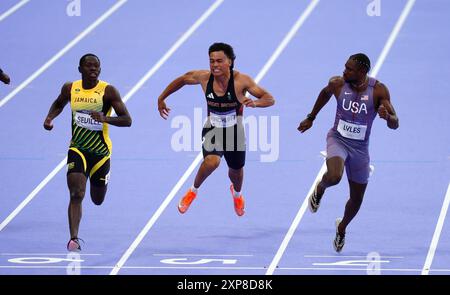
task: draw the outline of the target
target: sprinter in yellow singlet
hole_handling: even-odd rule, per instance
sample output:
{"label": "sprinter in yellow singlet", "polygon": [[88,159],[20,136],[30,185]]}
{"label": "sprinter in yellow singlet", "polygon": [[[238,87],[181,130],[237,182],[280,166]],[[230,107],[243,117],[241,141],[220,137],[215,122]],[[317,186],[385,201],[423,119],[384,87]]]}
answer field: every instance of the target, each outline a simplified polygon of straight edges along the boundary
{"label": "sprinter in yellow singlet", "polygon": [[[70,235],[70,239],[67,245],[67,250],[77,252],[81,250],[78,234],[79,226],[82,214],[82,201],[85,195],[87,178],[90,178],[90,193],[92,201],[97,205],[102,204],[106,195],[110,166],[110,158],[112,150],[112,145],[108,132],[108,124],[123,127],[130,127],[132,121],[127,109],[115,87],[98,79],[101,70],[99,58],[93,54],[87,54],[81,57],[78,69],[82,76],[81,80],[70,82],[64,84],[58,97],[53,103],[44,122],[44,128],[49,131],[54,127],[52,122],[63,110],[66,104],[70,102],[72,113],[72,136],[68,153],[67,168],[67,181],[70,193],[70,201],[68,211]],[[113,108],[118,116],[110,116]]]}

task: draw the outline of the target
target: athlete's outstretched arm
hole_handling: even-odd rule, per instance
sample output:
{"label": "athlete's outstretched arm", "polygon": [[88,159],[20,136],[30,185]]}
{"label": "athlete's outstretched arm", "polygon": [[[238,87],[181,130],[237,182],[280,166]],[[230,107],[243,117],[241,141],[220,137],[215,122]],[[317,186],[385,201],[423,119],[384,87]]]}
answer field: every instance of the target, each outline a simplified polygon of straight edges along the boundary
{"label": "athlete's outstretched arm", "polygon": [[158,110],[160,115],[163,119],[167,119],[167,118],[171,109],[167,107],[164,101],[168,96],[177,91],[181,88],[186,85],[195,85],[200,84],[203,76],[208,75],[208,71],[200,70],[198,71],[190,71],[183,75],[177,78],[170,83],[158,97]]}
{"label": "athlete's outstretched arm", "polygon": [[341,88],[344,83],[343,77],[335,76],[337,77],[332,77],[329,81],[327,86],[322,89],[316,101],[312,110],[309,114],[307,118],[302,121],[297,129],[302,133],[312,127],[314,119],[320,111],[328,102],[333,94],[337,95],[338,89]]}
{"label": "athlete's outstretched arm", "polygon": [[399,120],[394,109],[393,105],[391,104],[390,95],[389,91],[385,85],[381,83],[377,83],[375,90],[378,96],[380,104],[379,105],[378,112],[379,116],[387,121],[387,126],[391,129],[397,129],[399,126]]}
{"label": "athlete's outstretched arm", "polygon": [[132,123],[131,117],[125,105],[122,100],[118,91],[114,86],[110,85],[105,87],[104,101],[110,104],[113,108],[117,115],[113,117],[111,116],[106,116],[101,112],[91,112],[91,117],[95,120],[99,122],[103,122],[107,123],[111,125],[122,127],[130,127]]}
{"label": "athlete's outstretched arm", "polygon": [[52,104],[49,111],[47,116],[45,119],[44,124],[44,128],[47,130],[51,130],[53,127],[53,122],[52,124],[53,119],[57,117],[63,110],[65,106],[70,100],[70,93],[72,84],[73,83],[69,82],[64,84],[61,90],[61,92],[57,98]]}

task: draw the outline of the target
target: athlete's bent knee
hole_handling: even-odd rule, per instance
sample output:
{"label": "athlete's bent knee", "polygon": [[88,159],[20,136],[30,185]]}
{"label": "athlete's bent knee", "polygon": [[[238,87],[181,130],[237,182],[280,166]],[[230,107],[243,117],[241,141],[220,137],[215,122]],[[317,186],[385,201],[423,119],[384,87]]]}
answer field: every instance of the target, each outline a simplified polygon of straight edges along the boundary
{"label": "athlete's bent knee", "polygon": [[327,178],[327,183],[328,181],[330,185],[336,185],[341,181],[342,177],[343,176],[339,174],[335,174],[333,173],[334,174],[329,174]]}
{"label": "athlete's bent knee", "polygon": [[205,164],[211,169],[215,169],[219,167],[220,162],[220,158],[214,157],[208,157],[206,158],[205,159]]}

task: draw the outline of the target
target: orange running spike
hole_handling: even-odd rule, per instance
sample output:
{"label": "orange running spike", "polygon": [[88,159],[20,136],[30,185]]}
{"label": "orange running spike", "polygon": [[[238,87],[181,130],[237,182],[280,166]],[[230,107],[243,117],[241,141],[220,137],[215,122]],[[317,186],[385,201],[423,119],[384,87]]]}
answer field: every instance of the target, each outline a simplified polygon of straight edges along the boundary
{"label": "orange running spike", "polygon": [[230,189],[234,202],[234,208],[237,215],[240,216],[244,215],[245,211],[244,209],[245,205],[245,201],[243,196],[241,195],[240,197],[236,198],[234,195],[234,189],[233,184],[230,185]]}
{"label": "orange running spike", "polygon": [[184,214],[188,209],[191,204],[196,197],[198,195],[190,190],[192,189],[189,189],[188,191],[180,201],[178,205],[178,209],[181,214]]}

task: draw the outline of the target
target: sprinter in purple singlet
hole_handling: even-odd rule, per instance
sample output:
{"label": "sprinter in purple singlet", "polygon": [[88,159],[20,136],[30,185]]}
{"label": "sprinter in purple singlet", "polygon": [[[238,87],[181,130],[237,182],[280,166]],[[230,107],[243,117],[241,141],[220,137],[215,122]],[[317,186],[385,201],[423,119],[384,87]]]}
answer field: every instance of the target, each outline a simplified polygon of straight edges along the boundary
{"label": "sprinter in purple singlet", "polygon": [[333,244],[336,251],[340,252],[344,246],[346,227],[356,215],[361,205],[368,181],[370,170],[370,160],[368,148],[372,124],[377,112],[381,118],[387,121],[387,126],[392,129],[397,129],[399,125],[399,120],[391,103],[389,91],[385,85],[366,74],[370,71],[370,60],[365,54],[359,53],[351,56],[346,63],[343,76],[332,77],[326,87],[322,89],[311,112],[300,124],[298,130],[302,133],[312,127],[314,119],[321,109],[330,99],[333,94],[337,101],[337,107],[334,125],[327,135],[327,156],[326,160],[327,170],[319,181],[315,185],[315,189],[309,197],[309,207],[312,213],[317,212],[322,198],[326,189],[340,182],[345,167],[350,189],[350,196],[345,208],[344,217],[336,219],[336,234]]}

